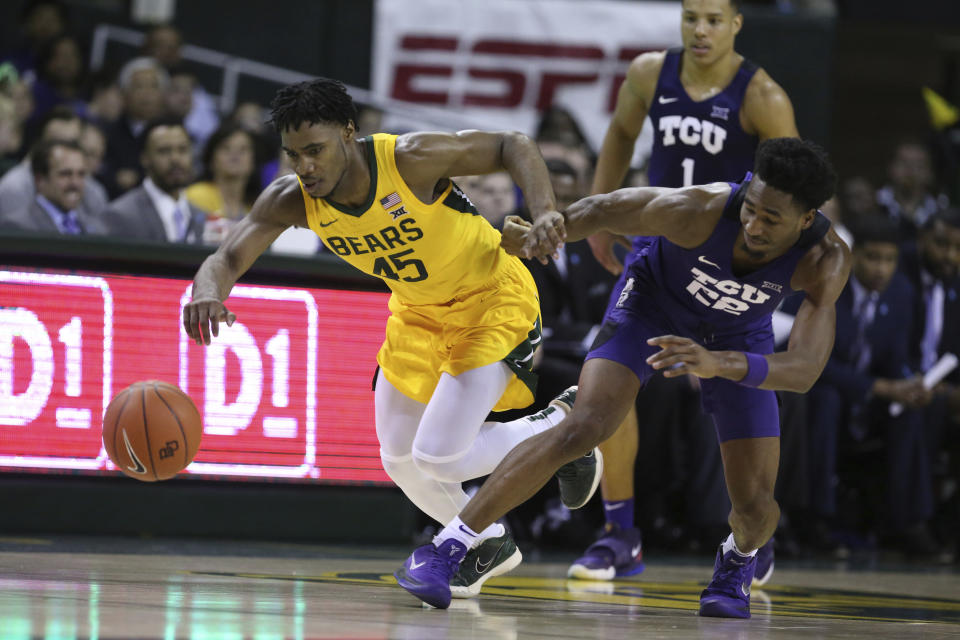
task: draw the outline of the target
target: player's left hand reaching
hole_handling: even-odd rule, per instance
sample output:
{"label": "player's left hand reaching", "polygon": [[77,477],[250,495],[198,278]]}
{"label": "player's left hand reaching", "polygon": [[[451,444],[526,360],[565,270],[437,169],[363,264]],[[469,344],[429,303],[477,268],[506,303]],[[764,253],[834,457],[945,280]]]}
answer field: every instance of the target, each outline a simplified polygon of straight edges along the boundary
{"label": "player's left hand reaching", "polygon": [[654,346],[659,346],[662,350],[647,358],[646,362],[657,370],[663,370],[664,377],[672,378],[688,374],[692,374],[700,378],[711,378],[719,375],[722,361],[718,355],[692,340],[688,338],[671,335],[666,335],[648,339],[647,344]]}
{"label": "player's left hand reaching", "polygon": [[211,332],[213,337],[218,336],[220,321],[226,322],[227,326],[231,326],[236,319],[236,315],[228,310],[220,300],[215,298],[196,298],[183,307],[183,325],[189,337],[199,345],[211,345]]}
{"label": "player's left hand reaching", "polygon": [[543,264],[547,264],[547,256],[559,257],[557,252],[563,245],[566,238],[566,232],[563,215],[557,211],[547,211],[538,216],[528,231],[526,241],[523,248],[526,257],[536,257]]}

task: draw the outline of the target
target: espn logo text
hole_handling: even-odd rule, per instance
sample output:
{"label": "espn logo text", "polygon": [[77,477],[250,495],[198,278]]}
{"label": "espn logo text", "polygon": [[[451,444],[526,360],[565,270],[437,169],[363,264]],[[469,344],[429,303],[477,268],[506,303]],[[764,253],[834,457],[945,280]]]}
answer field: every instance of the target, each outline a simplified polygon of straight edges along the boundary
{"label": "espn logo text", "polygon": [[629,62],[639,54],[663,47],[640,48],[622,45],[609,54],[601,43],[591,45],[546,41],[481,38],[474,40],[453,36],[408,34],[400,38],[389,86],[391,98],[417,103],[457,107],[514,108],[524,106],[541,111],[552,105],[558,90],[569,86],[592,87],[604,90],[606,112],[612,112]]}

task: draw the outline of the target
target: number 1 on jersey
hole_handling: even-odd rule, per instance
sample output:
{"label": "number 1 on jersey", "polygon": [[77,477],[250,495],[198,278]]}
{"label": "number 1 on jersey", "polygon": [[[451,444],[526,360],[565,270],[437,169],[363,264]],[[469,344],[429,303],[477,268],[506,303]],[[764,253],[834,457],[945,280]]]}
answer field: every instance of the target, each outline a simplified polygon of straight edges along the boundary
{"label": "number 1 on jersey", "polygon": [[683,170],[683,185],[684,187],[693,185],[694,167],[695,162],[693,158],[685,158],[681,163]]}

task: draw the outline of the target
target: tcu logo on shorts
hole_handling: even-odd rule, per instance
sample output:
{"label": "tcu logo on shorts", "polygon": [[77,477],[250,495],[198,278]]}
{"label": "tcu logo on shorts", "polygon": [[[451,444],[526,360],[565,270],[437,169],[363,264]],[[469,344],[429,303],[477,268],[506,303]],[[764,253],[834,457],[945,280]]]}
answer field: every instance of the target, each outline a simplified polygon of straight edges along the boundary
{"label": "tcu logo on shorts", "polygon": [[727,132],[724,128],[712,122],[689,116],[671,115],[659,118],[658,128],[662,134],[662,144],[666,147],[676,144],[678,138],[681,143],[688,146],[695,146],[700,145],[711,154],[715,155],[722,151]]}
{"label": "tcu logo on shorts", "polygon": [[751,285],[743,284],[733,280],[718,280],[706,274],[697,268],[691,268],[693,279],[686,289],[696,300],[705,306],[735,315],[739,315],[745,311],[749,310],[751,304],[762,304],[770,299],[770,295]]}

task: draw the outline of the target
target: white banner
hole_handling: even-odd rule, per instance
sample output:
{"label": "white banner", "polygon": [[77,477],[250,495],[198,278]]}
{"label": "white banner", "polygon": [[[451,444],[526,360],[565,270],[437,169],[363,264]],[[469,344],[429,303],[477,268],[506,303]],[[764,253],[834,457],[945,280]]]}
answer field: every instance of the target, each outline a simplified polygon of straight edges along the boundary
{"label": "white banner", "polygon": [[[532,135],[541,111],[552,104],[569,109],[577,119],[594,149],[598,151],[628,64],[638,53],[680,45],[680,2],[626,2],[611,0],[377,0],[374,25],[373,90],[377,96],[453,110],[471,121],[476,128],[520,130]],[[433,123],[387,115],[383,127],[394,131],[437,127]],[[643,132],[638,150],[650,149],[649,126]]]}

